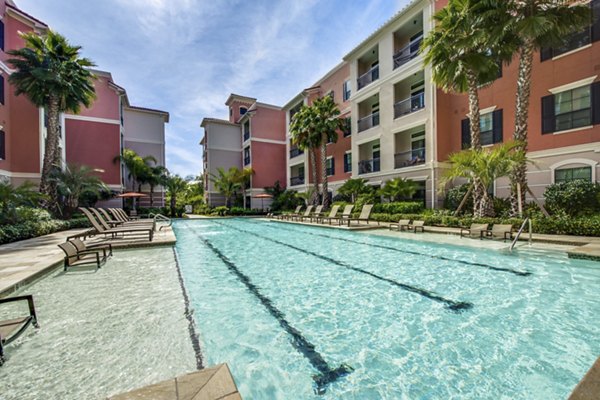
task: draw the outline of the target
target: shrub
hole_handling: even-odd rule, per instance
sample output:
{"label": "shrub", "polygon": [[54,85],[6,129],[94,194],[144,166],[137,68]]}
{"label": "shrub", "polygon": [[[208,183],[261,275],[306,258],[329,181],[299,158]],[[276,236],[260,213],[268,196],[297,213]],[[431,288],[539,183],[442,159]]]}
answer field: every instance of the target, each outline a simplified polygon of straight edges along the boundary
{"label": "shrub", "polygon": [[228,211],[228,207],[224,206],[219,206],[212,209],[210,215],[217,216],[223,216],[227,215]]}
{"label": "shrub", "polygon": [[202,215],[206,215],[210,214],[211,210],[211,207],[206,204],[201,204],[193,207],[193,213],[196,214]]}
{"label": "shrub", "polygon": [[374,205],[373,212],[377,213],[398,214],[406,214],[410,213],[414,214],[422,212],[424,207],[422,202],[393,202],[389,203],[382,203]]}
{"label": "shrub", "polygon": [[53,219],[51,215],[47,210],[39,208],[27,207],[18,207],[16,210],[17,219],[18,223],[23,223],[33,221],[45,221]]}
{"label": "shrub", "polygon": [[336,204],[340,202],[351,202],[351,196],[346,194],[341,194],[339,193],[332,197],[332,203]]}
{"label": "shrub", "polygon": [[555,213],[562,212],[572,216],[587,215],[600,210],[600,203],[599,199],[600,193],[600,184],[581,180],[573,180],[575,181],[564,182],[553,184],[547,187],[544,194],[545,200],[545,205],[548,210]]}
{"label": "shrub", "polygon": [[54,219],[38,220],[32,220],[16,224],[0,226],[0,244],[8,243],[40,236],[68,229],[89,227],[89,223],[86,219],[78,218],[74,218],[70,220],[58,220]]}
{"label": "shrub", "polygon": [[[444,199],[444,208],[452,211],[456,211],[467,192],[470,184],[464,184],[459,186],[454,187],[448,190]],[[473,200],[471,195],[463,207],[462,212],[470,213],[473,209]]]}

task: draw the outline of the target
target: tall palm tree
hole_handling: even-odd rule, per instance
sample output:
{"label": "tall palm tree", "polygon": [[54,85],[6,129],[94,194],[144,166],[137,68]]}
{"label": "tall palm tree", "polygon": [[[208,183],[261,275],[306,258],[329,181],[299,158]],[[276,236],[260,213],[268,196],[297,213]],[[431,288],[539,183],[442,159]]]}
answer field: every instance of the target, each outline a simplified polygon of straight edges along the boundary
{"label": "tall palm tree", "polygon": [[313,184],[313,190],[310,192],[312,196],[310,202],[317,205],[319,192],[318,187],[316,156],[316,150],[320,147],[322,138],[321,133],[315,129],[315,117],[314,108],[303,105],[299,111],[294,114],[290,127],[290,132],[292,143],[298,146],[301,150],[305,151],[309,160],[310,167]]}
{"label": "tall palm tree", "polygon": [[168,176],[168,169],[163,166],[158,165],[156,166],[148,166],[147,173],[144,178],[144,182],[148,184],[150,188],[150,207],[153,207],[154,201],[154,191],[157,186],[164,184]]}
{"label": "tall palm tree", "polygon": [[379,194],[384,197],[388,198],[390,202],[402,200],[409,199],[417,192],[417,184],[413,181],[409,179],[399,178],[388,180],[383,188],[379,190]]}
{"label": "tall palm tree", "polygon": [[246,202],[245,190],[249,188],[251,180],[252,175],[254,174],[254,170],[250,167],[247,167],[240,170],[236,168],[236,172],[233,179],[239,184],[242,192],[243,202],[243,208],[245,209],[247,205]]}
{"label": "tall palm tree", "polygon": [[[509,176],[520,163],[527,162],[526,156],[522,149],[522,144],[515,142],[510,142],[488,149],[469,149],[449,155],[449,161],[451,165],[450,169],[445,172],[440,181],[440,189],[443,189],[449,183],[458,178],[464,178],[469,180],[471,184],[475,181],[479,181],[484,188],[490,187],[496,179]],[[494,217],[494,212],[493,203],[486,189],[482,195],[479,205],[474,211],[474,217]]]}
{"label": "tall palm tree", "polygon": [[113,160],[114,163],[122,162],[128,171],[128,181],[132,184],[133,190],[136,190],[136,184],[137,186],[137,191],[140,192],[142,184],[147,183],[146,181],[148,176],[150,166],[157,163],[156,157],[150,156],[139,156],[134,150],[128,149],[124,149],[122,154],[117,156]]}
{"label": "tall palm tree", "polygon": [[[589,5],[569,0],[504,0],[502,6],[497,8],[498,18],[504,21],[503,27],[505,34],[509,36],[509,40],[504,40],[516,48],[511,55],[519,54],[519,68],[517,84],[514,139],[522,145],[522,150],[526,153],[528,142],[528,123],[534,53],[544,47],[549,47],[562,44],[569,34],[582,30],[591,23],[591,11]],[[515,170],[512,179],[511,213],[517,216],[519,203],[517,185],[521,188],[521,204],[525,203],[527,187],[526,165],[523,161]]]}
{"label": "tall palm tree", "polygon": [[44,107],[48,116],[48,127],[44,147],[45,148],[40,186],[40,191],[48,196],[52,200],[56,198],[55,188],[50,185],[48,181],[53,167],[61,164],[59,148],[60,128],[59,115],[63,112],[78,113],[82,105],[86,107],[90,106],[95,97],[94,81],[95,77],[89,68],[95,65],[90,59],[80,57],[81,46],[72,46],[67,39],[54,31],[48,30],[46,34],[41,36],[33,32],[21,33],[26,47],[6,52],[13,57],[6,61],[16,70],[9,76],[9,82],[15,86],[15,95],[24,94],[36,107]]}
{"label": "tall palm tree", "polygon": [[[432,67],[432,81],[445,92],[468,93],[471,148],[477,150],[481,148],[479,90],[481,86],[492,82],[498,77],[501,66],[498,61],[505,59],[505,52],[509,52],[508,45],[501,43],[503,36],[491,31],[490,26],[493,26],[492,9],[496,5],[492,2],[473,0],[450,0],[447,5],[434,15],[435,27],[423,41],[422,49],[425,53],[424,62]],[[474,205],[476,209],[485,189],[479,182],[475,181],[473,189]]]}
{"label": "tall palm tree", "polygon": [[240,173],[239,169],[235,167],[231,167],[227,172],[220,166],[217,170],[217,174],[210,174],[210,178],[218,192],[222,194],[226,198],[226,207],[231,207],[232,199],[242,187],[239,178]]}
{"label": "tall palm tree", "polygon": [[170,203],[171,217],[175,217],[176,215],[177,196],[183,193],[187,190],[188,186],[188,182],[178,175],[171,175],[165,180],[164,184],[167,190],[167,194],[170,198]]}

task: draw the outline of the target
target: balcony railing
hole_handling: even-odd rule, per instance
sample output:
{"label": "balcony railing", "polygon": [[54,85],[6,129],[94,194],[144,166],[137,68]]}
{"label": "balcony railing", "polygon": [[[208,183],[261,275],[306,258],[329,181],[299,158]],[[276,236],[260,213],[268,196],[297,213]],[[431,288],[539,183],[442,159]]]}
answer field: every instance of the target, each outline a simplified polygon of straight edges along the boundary
{"label": "balcony railing", "polygon": [[425,102],[424,93],[420,93],[398,102],[394,106],[394,118],[398,118],[403,116],[420,110],[425,107]]}
{"label": "balcony railing", "polygon": [[394,65],[394,69],[395,69],[407,63],[411,60],[417,57],[419,53],[419,49],[423,39],[422,35],[415,39],[403,48],[398,51],[393,57]]}
{"label": "balcony railing", "polygon": [[244,165],[249,165],[250,163],[250,157],[244,157]]}
{"label": "balcony railing", "polygon": [[290,182],[291,186],[301,185],[305,183],[305,177],[303,176],[295,176],[297,177],[292,177],[290,178]]}
{"label": "balcony railing", "polygon": [[250,133],[251,132],[248,131],[244,132],[243,139],[245,141],[249,140],[250,138]]}
{"label": "balcony railing", "polygon": [[402,152],[395,154],[395,167],[396,169],[409,167],[417,165],[424,164],[426,160],[425,159],[425,148],[418,148],[410,151]]}
{"label": "balcony railing", "polygon": [[290,158],[293,158],[298,156],[304,153],[304,151],[296,147],[292,147],[289,152],[290,156]]}
{"label": "balcony railing", "polygon": [[368,85],[372,82],[378,79],[379,79],[379,67],[380,66],[376,65],[357,79],[357,84],[358,90],[359,90]]}
{"label": "balcony railing", "polygon": [[363,131],[379,125],[379,112],[376,112],[372,114],[362,118],[358,120],[358,132],[362,132]]}
{"label": "balcony railing", "polygon": [[379,172],[380,170],[380,158],[373,158],[375,159],[365,160],[359,161],[358,165],[359,169],[359,175],[364,174],[366,174],[374,172]]}

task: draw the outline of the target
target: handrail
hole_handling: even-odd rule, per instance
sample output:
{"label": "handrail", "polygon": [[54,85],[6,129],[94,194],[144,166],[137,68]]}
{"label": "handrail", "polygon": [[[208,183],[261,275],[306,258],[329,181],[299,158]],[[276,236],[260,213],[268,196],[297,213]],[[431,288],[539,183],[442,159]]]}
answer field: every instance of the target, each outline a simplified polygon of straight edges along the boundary
{"label": "handrail", "polygon": [[526,224],[528,224],[529,228],[529,237],[528,242],[531,247],[532,239],[532,225],[531,220],[530,218],[526,218],[518,231],[509,248],[510,251],[512,251],[518,240],[524,229]]}
{"label": "handrail", "polygon": [[159,228],[159,230],[162,230],[163,227],[171,227],[172,225],[172,219],[161,214],[159,214],[149,213],[149,217],[152,218],[153,218],[154,223],[156,223],[158,219],[158,221],[163,221],[168,222],[167,225],[164,225]]}

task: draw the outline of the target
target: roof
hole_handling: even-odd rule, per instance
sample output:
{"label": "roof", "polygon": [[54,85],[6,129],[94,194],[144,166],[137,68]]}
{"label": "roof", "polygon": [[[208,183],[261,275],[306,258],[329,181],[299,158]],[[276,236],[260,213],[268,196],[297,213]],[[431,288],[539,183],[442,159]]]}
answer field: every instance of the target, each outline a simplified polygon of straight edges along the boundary
{"label": "roof", "polygon": [[253,104],[257,99],[255,98],[239,95],[232,93],[231,93],[227,99],[225,103],[225,105],[229,106],[232,102],[236,100],[240,102],[249,104]]}
{"label": "roof", "polygon": [[213,123],[216,124],[226,125],[239,127],[239,124],[233,123],[227,120],[220,119],[216,118],[208,118],[208,117],[203,119],[200,126],[204,128],[209,124]]}
{"label": "roof", "polygon": [[[370,35],[362,41],[347,54],[343,58],[344,61],[346,61],[350,58],[364,46],[373,39],[395,21],[406,13],[409,9],[413,7],[424,0],[412,0],[403,8],[402,8]],[[434,0],[426,0],[430,2]]]}
{"label": "roof", "polygon": [[41,27],[48,28],[48,25],[42,21],[27,13],[20,9],[11,1],[7,1],[6,3],[6,7],[11,10],[32,21],[34,24],[41,25]]}
{"label": "roof", "polygon": [[299,93],[281,108],[285,109],[283,110],[288,110],[295,106],[305,98],[304,91]]}
{"label": "roof", "polygon": [[130,110],[143,112],[155,114],[159,114],[165,118],[165,122],[169,122],[169,112],[155,109],[129,105],[129,106],[125,107]]}

